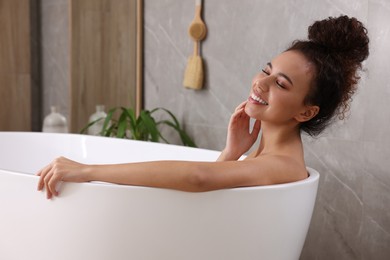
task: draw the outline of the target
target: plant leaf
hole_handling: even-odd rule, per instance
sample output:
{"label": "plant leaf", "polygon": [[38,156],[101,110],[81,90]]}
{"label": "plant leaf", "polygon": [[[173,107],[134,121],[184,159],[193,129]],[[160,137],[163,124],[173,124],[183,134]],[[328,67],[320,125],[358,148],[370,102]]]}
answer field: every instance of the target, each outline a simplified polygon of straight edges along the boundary
{"label": "plant leaf", "polygon": [[149,133],[151,137],[151,139],[150,140],[154,142],[158,142],[160,134],[157,128],[157,125],[153,117],[151,116],[149,111],[141,111],[140,116],[139,116],[141,119],[145,127]]}
{"label": "plant leaf", "polygon": [[137,130],[137,126],[135,114],[133,110],[133,109],[130,108],[126,109],[125,107],[121,107],[122,111],[122,114],[125,114],[128,120],[127,122],[129,123],[129,129],[125,129],[128,130],[130,130],[131,135],[130,139],[134,139],[138,140],[139,135]]}
{"label": "plant leaf", "polygon": [[181,129],[179,121],[177,119],[173,114],[173,113],[168,110],[164,108],[158,108],[166,112],[167,113],[168,113],[175,123],[175,125],[176,125]]}
{"label": "plant leaf", "polygon": [[194,141],[189,137],[185,131],[181,129],[178,125],[175,124],[170,121],[166,120],[159,122],[162,123],[171,127],[176,130],[179,134],[180,137],[183,144],[183,145],[193,147],[197,147]]}
{"label": "plant leaf", "polygon": [[111,137],[115,136],[115,134],[117,131],[117,126],[116,124],[112,124],[107,130],[104,134],[103,136],[110,137],[111,135]]}
{"label": "plant leaf", "polygon": [[179,121],[177,119],[173,114],[173,113],[168,110],[164,108],[159,108],[169,114],[170,116],[173,120],[175,124],[173,125],[169,125],[172,127],[179,133],[183,145],[193,147],[197,147],[194,141],[188,135],[180,125]]}
{"label": "plant leaf", "polygon": [[118,125],[118,131],[116,137],[120,138],[124,138],[126,133],[127,125],[127,115],[126,111],[123,111],[121,114],[117,123]]}
{"label": "plant leaf", "polygon": [[[158,142],[160,138],[165,142],[169,143],[167,139],[162,135],[158,127],[161,124],[169,126],[176,131],[179,135],[183,145],[195,147],[197,146],[181,126],[177,118],[169,110],[160,107],[152,109],[151,111],[145,110],[141,111],[140,115],[136,117],[134,110],[131,108],[120,107],[122,112],[120,115],[118,120],[114,119],[113,117],[119,107],[115,107],[110,109],[105,120],[100,134],[103,136],[109,136],[121,138],[127,138],[139,140]],[[170,118],[167,120],[162,120],[156,121],[152,114],[160,110],[168,114]],[[90,123],[81,130],[81,133],[85,133],[89,127],[102,119],[102,117]],[[131,136],[127,136],[128,131],[130,132]]]}
{"label": "plant leaf", "polygon": [[90,127],[99,121],[100,121],[104,118],[99,118],[93,121],[88,123],[80,132],[80,134],[85,134],[86,132],[89,128]]}
{"label": "plant leaf", "polygon": [[[113,115],[117,109],[117,107],[111,108],[108,112],[105,120],[103,126],[101,133],[101,135],[106,136],[110,136],[112,131],[112,129],[109,125],[110,122],[113,116]],[[110,128],[107,129],[108,126]]]}

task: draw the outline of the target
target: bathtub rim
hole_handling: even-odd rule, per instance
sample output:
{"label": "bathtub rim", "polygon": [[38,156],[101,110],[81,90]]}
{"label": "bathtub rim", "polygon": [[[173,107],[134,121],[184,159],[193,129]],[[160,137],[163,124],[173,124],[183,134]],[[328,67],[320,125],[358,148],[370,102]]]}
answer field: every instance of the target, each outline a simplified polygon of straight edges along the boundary
{"label": "bathtub rim", "polygon": [[[5,135],[42,136],[46,135],[53,136],[61,136],[65,138],[80,138],[80,140],[92,139],[97,139],[106,141],[121,142],[125,142],[127,141],[152,146],[156,145],[168,147],[175,147],[177,148],[210,152],[220,153],[220,151],[202,148],[197,148],[172,144],[149,142],[145,141],[124,139],[100,136],[95,136],[72,133],[47,133],[39,132],[7,131],[0,131],[0,137]],[[308,185],[314,182],[319,182],[320,175],[318,171],[313,168],[307,166],[306,168],[309,176],[305,179],[293,182],[277,184],[240,187],[231,188],[208,191],[205,192],[226,191],[230,190],[237,191],[245,191],[261,189],[265,190],[272,189],[289,189],[297,186]],[[100,185],[111,186],[119,188],[126,188],[149,189],[172,190],[172,189],[150,187],[144,186],[128,185],[97,181],[90,181],[92,182],[75,183],[82,185]],[[32,173],[15,171],[11,169],[2,168],[0,167],[0,173],[3,172],[10,174],[28,176],[28,178],[36,178],[38,182],[39,177]],[[244,154],[241,159],[246,157]],[[180,191],[179,189],[174,191]]]}
{"label": "bathtub rim", "polygon": [[[66,138],[80,138],[84,140],[88,139],[109,140],[115,142],[120,142],[127,141],[136,143],[140,143],[150,145],[159,145],[164,146],[181,148],[193,150],[199,150],[207,152],[213,152],[220,153],[220,151],[204,148],[193,147],[181,145],[158,142],[145,141],[130,139],[111,137],[101,136],[89,135],[77,133],[50,133],[40,132],[18,131],[0,131],[0,137],[4,135],[21,135],[26,136],[30,135],[34,136],[46,136],[44,135],[53,136],[62,136]],[[242,157],[245,158],[246,156]]]}

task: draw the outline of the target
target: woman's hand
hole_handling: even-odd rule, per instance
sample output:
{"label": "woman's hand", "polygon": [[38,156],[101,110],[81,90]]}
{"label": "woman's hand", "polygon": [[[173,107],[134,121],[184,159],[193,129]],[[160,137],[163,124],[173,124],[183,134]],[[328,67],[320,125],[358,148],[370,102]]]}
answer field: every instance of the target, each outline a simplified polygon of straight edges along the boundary
{"label": "woman's hand", "polygon": [[250,118],[245,112],[245,105],[247,104],[247,100],[238,106],[235,111],[232,115],[229,123],[228,130],[226,145],[221,155],[218,159],[219,161],[230,160],[236,160],[247,151],[250,149],[257,139],[258,135],[260,131],[261,125],[260,121],[256,120],[251,134],[249,130],[250,124]]}
{"label": "woman's hand", "polygon": [[88,169],[87,165],[84,165],[68,159],[63,157],[59,157],[51,163],[37,173],[36,175],[40,177],[38,184],[38,190],[42,190],[45,188],[47,195],[48,200],[54,196],[58,196],[58,192],[56,189],[57,184],[61,181],[79,182],[83,182],[88,181],[86,176]]}

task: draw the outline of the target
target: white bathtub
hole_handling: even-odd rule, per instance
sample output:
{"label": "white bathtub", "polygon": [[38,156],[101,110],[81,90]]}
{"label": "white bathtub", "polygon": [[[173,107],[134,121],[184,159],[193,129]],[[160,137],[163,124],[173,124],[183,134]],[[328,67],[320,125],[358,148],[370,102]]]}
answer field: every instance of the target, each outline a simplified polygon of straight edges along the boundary
{"label": "white bathtub", "polygon": [[161,144],[78,135],[1,132],[0,140],[0,260],[44,260],[48,259],[65,260],[116,260],[127,259],[142,260],[146,259],[161,260],[230,260],[261,259],[265,260],[298,259],[303,246],[314,206],[319,177],[316,171],[309,169],[310,175],[308,179],[294,183],[269,186],[231,189],[200,193],[190,193],[171,190],[100,183],[67,183],[61,187],[60,196],[51,200],[47,200],[44,193],[35,191],[38,179],[33,174],[56,157],[61,155],[85,163],[112,163],[169,159],[214,161],[218,156],[219,152]]}

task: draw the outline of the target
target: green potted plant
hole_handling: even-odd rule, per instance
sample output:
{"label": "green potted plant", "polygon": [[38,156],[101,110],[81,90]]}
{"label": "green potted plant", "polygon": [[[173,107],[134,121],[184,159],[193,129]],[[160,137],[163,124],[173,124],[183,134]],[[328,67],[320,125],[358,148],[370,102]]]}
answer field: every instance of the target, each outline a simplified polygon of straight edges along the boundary
{"label": "green potted plant", "polygon": [[[148,110],[142,110],[137,118],[135,114],[134,110],[130,108],[120,107],[109,109],[106,118],[100,118],[91,122],[82,129],[80,133],[85,133],[88,129],[91,126],[102,120],[104,120],[103,126],[100,133],[101,136],[113,137],[138,140],[146,141],[159,142],[160,139],[167,143],[168,143],[167,139],[162,135],[159,129],[163,124],[171,128],[178,133],[183,145],[185,146],[196,147],[195,143],[184,130],[177,119],[169,110],[162,108],[156,108],[150,111]],[[160,120],[156,120],[152,115],[159,111],[163,112],[168,115],[168,119]],[[116,118],[113,116],[119,112],[119,116]]]}

